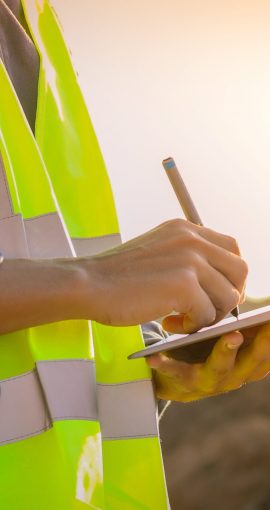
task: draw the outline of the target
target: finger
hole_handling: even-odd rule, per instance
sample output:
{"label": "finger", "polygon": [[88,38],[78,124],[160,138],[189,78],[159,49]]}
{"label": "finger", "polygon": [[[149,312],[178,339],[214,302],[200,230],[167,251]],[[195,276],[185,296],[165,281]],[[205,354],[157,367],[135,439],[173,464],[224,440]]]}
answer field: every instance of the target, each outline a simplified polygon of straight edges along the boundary
{"label": "finger", "polygon": [[240,297],[239,304],[243,304],[245,302],[246,296],[245,287],[246,289],[246,282],[245,284],[241,294],[240,293]]}
{"label": "finger", "polygon": [[230,373],[233,369],[238,351],[243,342],[243,335],[239,332],[236,331],[222,336],[216,343],[212,351],[204,365],[202,365],[201,373],[204,379],[208,384],[208,391],[212,386],[212,389],[216,388]]}
{"label": "finger", "polygon": [[175,377],[184,379],[189,371],[190,365],[184,362],[175,360],[175,359],[169,357],[162,353],[158,353],[153,355],[146,358],[146,360],[150,367],[156,370],[166,376],[175,378]]}
{"label": "finger", "polygon": [[208,241],[226,250],[239,256],[240,254],[240,250],[236,239],[230,236],[219,233],[211,229],[204,227],[205,226],[194,225],[194,230],[202,237]]}
{"label": "finger", "polygon": [[253,382],[258,381],[266,377],[270,372],[270,362],[268,361],[269,362],[264,362],[260,364],[256,370],[246,378],[246,382]]}
{"label": "finger", "polygon": [[166,400],[171,399],[177,401],[188,401],[193,399],[194,397],[193,393],[195,384],[193,379],[196,379],[197,365],[191,365],[184,362],[178,361],[159,353],[159,354],[151,356],[146,359],[150,367],[154,369],[154,382],[156,390],[156,394],[161,398]]}
{"label": "finger", "polygon": [[243,380],[247,380],[259,369],[262,364],[270,362],[270,324],[266,324],[259,329],[253,341],[244,349],[239,354],[236,366],[236,374]]}
{"label": "finger", "polygon": [[216,310],[216,315],[215,322],[217,322],[238,305],[240,299],[240,295],[237,289],[225,277],[225,276],[207,264],[203,262],[200,266],[198,273],[198,277],[201,287],[205,290]]}
{"label": "finger", "polygon": [[175,392],[176,389],[181,387],[183,392],[183,390],[188,391],[193,389],[193,378],[194,370],[196,370],[196,365],[191,365],[187,363],[180,361],[174,359],[169,357],[162,353],[159,353],[152,356],[149,356],[146,360],[149,366],[156,371],[157,377],[157,381],[160,376],[163,376],[163,385],[166,386],[164,379],[165,378],[169,387],[171,394]]}
{"label": "finger", "polygon": [[189,303],[185,303],[186,310],[181,309],[183,306],[180,295],[179,300],[179,311],[179,315],[173,316],[168,316],[163,319],[163,328],[172,333],[190,333],[198,330],[201,328],[213,323],[216,317],[216,310],[208,295],[199,284],[196,275],[190,272],[188,281],[189,297]]}
{"label": "finger", "polygon": [[210,248],[205,250],[205,255],[210,265],[226,277],[227,280],[230,281],[239,292],[241,294],[243,292],[248,271],[248,267],[245,261],[240,257],[219,247],[212,244],[207,247]]}

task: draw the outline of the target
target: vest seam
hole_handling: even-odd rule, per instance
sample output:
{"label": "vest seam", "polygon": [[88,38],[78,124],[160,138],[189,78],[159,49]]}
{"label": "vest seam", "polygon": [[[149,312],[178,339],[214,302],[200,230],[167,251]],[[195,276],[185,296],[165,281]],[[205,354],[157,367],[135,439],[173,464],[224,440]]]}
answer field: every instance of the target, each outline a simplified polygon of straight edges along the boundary
{"label": "vest seam", "polygon": [[112,386],[121,386],[129,384],[134,384],[139,383],[137,384],[144,382],[150,382],[153,380],[150,378],[148,379],[140,379],[132,381],[128,381],[119,383],[101,383],[97,382],[97,386],[111,387]]}
{"label": "vest seam", "polygon": [[119,440],[132,439],[147,438],[154,437],[158,437],[158,434],[141,434],[141,435],[123,436],[102,436],[102,440],[104,441]]}
{"label": "vest seam", "polygon": [[58,215],[58,211],[54,211],[52,212],[46,213],[34,216],[29,218],[25,218],[24,221],[30,221],[34,220],[48,216],[54,215]]}
{"label": "vest seam", "polygon": [[[3,158],[1,156],[1,162],[0,166],[3,177],[4,182],[6,190],[6,195],[9,203],[11,214],[12,215],[7,217],[12,217],[14,212],[13,206],[10,193],[9,187],[8,185],[6,172],[5,170]],[[3,219],[7,219],[5,218],[0,218]]]}
{"label": "vest seam", "polygon": [[20,378],[24,377],[28,375],[33,374],[37,371],[36,370],[34,367],[33,369],[23,373],[24,374],[21,374],[0,380],[0,385],[3,384],[13,381]]}
{"label": "vest seam", "polygon": [[55,422],[55,421],[70,420],[76,420],[93,421],[98,421],[98,419],[97,417],[93,417],[79,416],[76,415],[72,416],[63,416],[53,417],[52,421]]}
{"label": "vest seam", "polygon": [[36,361],[36,364],[43,363],[50,363],[67,362],[88,362],[94,364],[95,364],[95,361],[90,359],[78,358],[66,358],[61,359],[44,360],[40,360]]}
{"label": "vest seam", "polygon": [[37,365],[41,363],[46,363],[71,362],[87,362],[93,365],[95,365],[95,361],[94,360],[80,359],[61,359],[57,360],[41,360],[36,362],[36,366],[32,369],[21,374],[20,374],[3,379],[0,380],[0,385],[3,384],[13,381],[19,378],[25,377],[31,374],[37,373]]}
{"label": "vest seam", "polygon": [[0,57],[4,64],[6,65],[6,64],[3,51],[2,45],[3,43],[2,44],[2,39],[0,35]]}
{"label": "vest seam", "polygon": [[104,234],[100,236],[84,237],[71,237],[72,240],[79,240],[77,241],[84,240],[94,240],[102,238],[115,237],[120,237],[120,234],[118,233],[113,233],[111,234]]}
{"label": "vest seam", "polygon": [[25,439],[25,438],[34,436],[52,428],[52,424],[51,424],[47,426],[42,428],[43,429],[38,429],[38,430],[28,434],[24,434],[20,436],[15,436],[17,437],[6,439],[8,440],[0,441],[0,445],[4,445],[4,444],[17,441],[21,439]]}
{"label": "vest seam", "polygon": [[9,55],[3,42],[3,38],[1,36],[1,31],[0,34],[0,46],[1,58],[5,66],[7,71],[10,78],[11,80],[12,75],[12,71],[9,64]]}
{"label": "vest seam", "polygon": [[17,213],[13,214],[13,215],[2,218],[0,218],[0,221],[4,221],[5,220],[14,218],[18,217],[22,217],[23,216],[19,213]]}

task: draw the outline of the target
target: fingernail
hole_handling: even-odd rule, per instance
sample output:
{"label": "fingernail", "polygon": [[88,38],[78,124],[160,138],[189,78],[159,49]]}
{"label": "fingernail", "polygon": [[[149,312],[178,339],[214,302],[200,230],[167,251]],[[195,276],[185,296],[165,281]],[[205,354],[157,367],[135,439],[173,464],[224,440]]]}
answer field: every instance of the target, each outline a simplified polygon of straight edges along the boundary
{"label": "fingernail", "polygon": [[237,344],[227,343],[226,346],[229,350],[234,350],[238,348],[240,344]]}

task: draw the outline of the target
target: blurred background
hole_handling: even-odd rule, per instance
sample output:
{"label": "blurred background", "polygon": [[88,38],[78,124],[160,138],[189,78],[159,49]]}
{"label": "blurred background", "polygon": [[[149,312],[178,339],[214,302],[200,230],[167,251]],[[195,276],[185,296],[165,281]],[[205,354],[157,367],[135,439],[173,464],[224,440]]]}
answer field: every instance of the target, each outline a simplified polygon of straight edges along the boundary
{"label": "blurred background", "polygon": [[269,226],[270,208],[269,182],[270,96],[270,70],[269,61],[270,39],[270,0],[161,0],[71,0],[53,0],[66,34],[82,87],[113,185],[123,238],[127,239],[144,231],[169,218],[183,216],[162,169],[161,160],[168,156],[174,157],[183,175],[205,224],[217,230],[234,235],[238,238],[244,255],[251,265],[247,291],[251,296],[270,294],[270,273],[267,269],[270,246]]}
{"label": "blurred background", "polygon": [[[236,236],[250,268],[247,292],[252,297],[268,296],[270,292],[269,254],[270,250],[269,220],[270,216],[270,152],[269,148],[270,132],[270,4],[267,0],[111,0],[52,0],[61,20],[104,157],[114,190],[123,238],[128,239],[170,218],[183,215],[162,169],[161,160],[169,155],[175,158],[205,224],[214,229]],[[172,510],[270,510],[270,379],[262,382],[250,385],[234,393],[191,404],[172,404],[161,423],[161,432]]]}

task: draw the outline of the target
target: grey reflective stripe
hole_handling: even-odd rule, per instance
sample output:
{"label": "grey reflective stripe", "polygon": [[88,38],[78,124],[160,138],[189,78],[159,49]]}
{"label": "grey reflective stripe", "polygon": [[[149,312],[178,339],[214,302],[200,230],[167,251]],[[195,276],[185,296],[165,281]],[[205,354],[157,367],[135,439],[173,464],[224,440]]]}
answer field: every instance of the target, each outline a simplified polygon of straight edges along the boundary
{"label": "grey reflective stripe", "polygon": [[97,421],[97,409],[95,393],[95,371],[94,362],[90,360],[54,360],[38,362],[37,369],[18,376],[7,379],[0,382],[0,444],[22,440],[45,431],[52,426],[52,422],[58,420],[79,420]]}
{"label": "grey reflective stripe", "polygon": [[99,418],[103,440],[145,437],[153,437],[158,435],[156,415],[157,412],[155,399],[152,384],[150,380],[140,380],[117,384],[97,384]]}
{"label": "grey reflective stripe", "polygon": [[93,360],[73,359],[63,360],[39,361],[36,365],[36,369],[21,375],[0,381],[0,445],[21,440],[43,432],[52,426],[54,421],[65,420],[77,420],[100,421],[103,440],[151,437],[156,437],[158,433],[156,419],[156,404],[150,379],[116,384],[98,384],[96,393],[95,366]]}
{"label": "grey reflective stripe", "polygon": [[64,225],[58,213],[54,212],[23,220],[24,222],[30,257],[37,258],[46,258],[69,257],[75,255],[72,244],[65,229]]}
{"label": "grey reflective stripe", "polygon": [[0,444],[5,444],[11,442],[18,441],[42,432],[50,427],[50,421],[49,416],[36,371],[32,371],[20,376],[14,377],[1,382],[0,387]]}
{"label": "grey reflective stripe", "polygon": [[53,212],[30,218],[23,220],[20,214],[14,214],[5,170],[1,153],[0,156],[0,249],[7,258],[31,257],[34,258],[48,258],[67,257],[92,255],[114,247],[121,244],[121,239],[120,234],[112,234],[91,238],[73,238],[72,243],[65,226],[58,212]]}
{"label": "grey reflective stripe", "polygon": [[28,248],[25,233],[24,224],[20,214],[0,219],[0,249],[3,253],[6,258],[25,258],[29,257]]}
{"label": "grey reflective stripe", "polygon": [[0,155],[0,249],[7,258],[31,257],[34,258],[46,258],[69,257],[75,256],[75,252],[63,222],[58,212],[53,212],[23,220],[21,214],[14,214],[12,203],[2,156]]}
{"label": "grey reflective stripe", "polygon": [[13,213],[13,208],[7,180],[2,157],[0,152],[0,219],[11,216]]}
{"label": "grey reflective stripe", "polygon": [[50,213],[23,220],[20,214],[14,215],[0,219],[0,249],[4,254],[6,258],[32,257],[33,258],[54,258],[80,256],[92,255],[121,244],[121,238],[119,234],[115,234],[94,238],[76,239],[71,241],[67,234],[61,218],[57,212]]}
{"label": "grey reflective stripe", "polygon": [[67,419],[73,419],[96,420],[97,416],[95,369],[94,362],[90,360],[77,360],[65,360],[43,361],[37,362],[37,370],[47,403],[52,421]]}
{"label": "grey reflective stripe", "polygon": [[24,220],[20,214],[14,215],[0,219],[0,249],[6,258],[26,258],[30,257],[35,258],[46,258],[71,257],[75,255],[74,249],[70,240],[66,234],[64,226],[58,213],[56,212]]}
{"label": "grey reflective stripe", "polygon": [[115,234],[110,234],[103,236],[96,237],[90,238],[72,238],[72,242],[77,256],[82,256],[93,255],[112,248],[120,244],[121,244],[121,237],[119,233]]}

